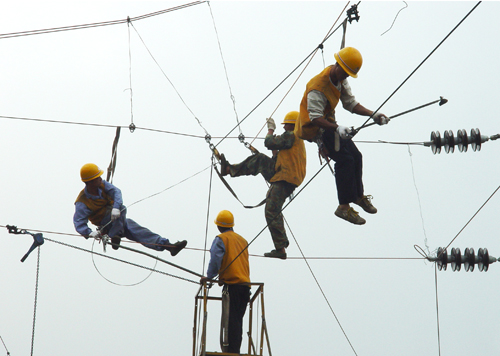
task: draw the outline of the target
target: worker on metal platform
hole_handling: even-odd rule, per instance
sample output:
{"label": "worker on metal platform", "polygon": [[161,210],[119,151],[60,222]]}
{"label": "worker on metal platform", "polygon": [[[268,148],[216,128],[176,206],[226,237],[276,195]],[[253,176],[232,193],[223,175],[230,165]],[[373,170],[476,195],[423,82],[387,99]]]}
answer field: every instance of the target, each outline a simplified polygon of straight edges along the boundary
{"label": "worker on metal platform", "polygon": [[273,241],[275,249],[263,255],[267,257],[286,259],[286,249],[289,244],[285,229],[283,216],[281,212],[285,201],[304,180],[306,173],[306,154],[304,142],[294,131],[299,112],[293,111],[287,114],[282,122],[285,132],[280,135],[275,135],[276,125],[273,119],[269,118],[267,122],[268,132],[265,138],[264,145],[274,153],[272,158],[262,153],[250,156],[240,163],[232,165],[227,162],[225,156],[221,153],[221,174],[224,176],[228,174],[232,177],[255,175],[260,174],[270,183],[270,187],[266,195],[265,216]]}
{"label": "worker on metal platform", "polygon": [[200,283],[203,284],[209,282],[219,274],[218,283],[223,285],[223,293],[229,294],[229,311],[227,328],[228,332],[228,344],[222,347],[223,352],[235,353],[239,354],[242,342],[243,320],[250,297],[250,277],[248,247],[247,241],[233,230],[234,224],[234,216],[229,210],[221,210],[214,221],[221,233],[215,237],[210,250],[211,258],[207,270],[207,276],[200,279]]}
{"label": "worker on metal platform", "polygon": [[[335,215],[354,224],[361,225],[367,222],[349,205],[353,203],[358,205],[365,211],[373,215],[378,211],[371,202],[371,196],[364,195],[364,190],[362,178],[362,155],[352,140],[350,127],[338,125],[335,118],[335,109],[340,100],[344,109],[352,113],[363,116],[372,116],[374,112],[361,105],[354,97],[346,77],[350,76],[356,79],[362,64],[362,57],[359,51],[352,47],[347,47],[334,54],[336,64],[327,67],[308,82],[300,106],[300,113],[296,130],[301,138],[318,144],[322,155],[335,161],[335,175],[339,205],[335,212]],[[377,113],[372,117],[378,125],[388,124],[389,120],[383,113]]]}
{"label": "worker on metal platform", "polygon": [[[168,250],[172,256],[176,255],[187,245],[187,241],[180,241],[172,245],[168,239],[162,237],[146,228],[139,225],[133,220],[126,217],[126,209],[123,203],[121,191],[115,186],[101,178],[103,171],[96,165],[91,162],[82,166],[80,172],[81,180],[85,183],[85,187],[78,196],[75,202],[75,211],[73,220],[76,231],[87,239],[90,237],[99,239],[103,235],[108,235],[111,239],[113,249],[118,249],[120,243],[121,237],[125,237],[129,239],[140,243],[146,247],[159,251]],[[89,220],[100,229],[93,231],[88,226]]]}

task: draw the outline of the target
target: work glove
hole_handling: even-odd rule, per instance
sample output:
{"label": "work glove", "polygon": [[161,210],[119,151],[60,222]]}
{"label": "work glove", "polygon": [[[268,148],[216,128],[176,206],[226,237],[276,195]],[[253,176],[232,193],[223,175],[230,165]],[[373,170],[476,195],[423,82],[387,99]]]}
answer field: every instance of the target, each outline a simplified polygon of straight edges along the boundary
{"label": "work glove", "polygon": [[268,118],[267,121],[267,126],[269,130],[274,130],[272,131],[276,130],[276,126],[275,122],[272,118]]}
{"label": "work glove", "polygon": [[94,238],[95,239],[100,240],[101,236],[101,235],[99,231],[92,231],[89,235],[88,237],[90,238]]}
{"label": "work glove", "polygon": [[111,221],[113,221],[119,218],[120,216],[120,210],[116,208],[113,208],[111,212]]}
{"label": "work glove", "polygon": [[336,130],[339,135],[342,139],[347,139],[351,138],[351,128],[344,126],[338,126]]}
{"label": "work glove", "polygon": [[388,124],[388,122],[391,120],[387,116],[382,113],[377,113],[373,118],[375,122],[379,125],[383,125]]}

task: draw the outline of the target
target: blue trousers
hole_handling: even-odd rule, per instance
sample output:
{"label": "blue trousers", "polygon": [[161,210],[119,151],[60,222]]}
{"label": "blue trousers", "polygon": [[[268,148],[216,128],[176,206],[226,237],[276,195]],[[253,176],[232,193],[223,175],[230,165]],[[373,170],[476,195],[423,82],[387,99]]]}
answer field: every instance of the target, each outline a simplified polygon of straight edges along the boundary
{"label": "blue trousers", "polygon": [[146,247],[154,250],[161,251],[165,250],[165,245],[169,245],[170,243],[168,239],[162,237],[146,228],[141,226],[133,220],[126,217],[126,209],[123,205],[120,209],[121,211],[119,218],[110,223],[111,215],[110,213],[106,215],[102,222],[103,227],[102,232],[107,234],[110,237],[125,237],[133,241],[139,242]]}
{"label": "blue trousers", "polygon": [[335,161],[335,175],[339,204],[348,204],[354,202],[358,199],[363,196],[364,192],[362,177],[362,155],[361,153],[351,139],[340,139],[340,148],[337,153],[334,148],[335,137],[333,132],[325,131],[322,138],[326,148],[329,152],[329,157]]}

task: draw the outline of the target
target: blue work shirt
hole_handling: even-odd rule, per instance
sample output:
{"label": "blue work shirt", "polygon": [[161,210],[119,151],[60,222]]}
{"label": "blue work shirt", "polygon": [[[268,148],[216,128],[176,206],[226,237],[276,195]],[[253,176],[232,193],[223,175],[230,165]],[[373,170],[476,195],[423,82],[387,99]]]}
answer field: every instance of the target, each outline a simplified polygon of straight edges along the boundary
{"label": "blue work shirt", "polygon": [[[92,212],[84,203],[80,202],[75,202],[75,213],[73,219],[74,224],[76,231],[80,234],[84,236],[88,236],[92,231],[88,226],[88,218]],[[108,182],[103,180],[104,188],[104,192],[110,196],[114,200],[113,207],[114,208],[120,209],[123,204],[122,194],[120,189]],[[98,188],[98,195],[96,196],[89,194],[85,186],[84,193],[87,198],[95,200],[98,199],[103,199],[102,190],[101,188]]]}
{"label": "blue work shirt", "polygon": [[[225,246],[222,240],[219,236],[216,236],[212,244],[210,251],[211,257],[207,271],[207,278],[212,279],[217,276],[220,269],[225,252]],[[228,229],[232,231],[234,229]]]}

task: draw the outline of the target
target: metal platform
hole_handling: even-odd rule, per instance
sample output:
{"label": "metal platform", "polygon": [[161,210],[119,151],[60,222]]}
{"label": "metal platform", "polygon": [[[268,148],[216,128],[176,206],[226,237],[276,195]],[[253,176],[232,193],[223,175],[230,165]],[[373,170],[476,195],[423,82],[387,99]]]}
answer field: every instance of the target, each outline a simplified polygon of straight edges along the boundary
{"label": "metal platform", "polygon": [[[251,296],[248,305],[247,313],[248,321],[248,329],[245,336],[245,331],[242,339],[248,341],[247,347],[242,347],[243,353],[238,354],[234,353],[206,351],[207,320],[208,316],[208,302],[222,302],[222,297],[208,296],[208,286],[204,285],[200,287],[195,298],[195,305],[193,335],[193,356],[212,356],[210,355],[233,356],[239,355],[244,356],[264,356],[264,350],[267,345],[267,351],[266,355],[272,356],[266,324],[264,302],[263,283],[249,283],[254,291]],[[253,328],[253,322],[255,318],[257,321],[257,328]],[[254,316],[255,309],[260,315]],[[201,323],[196,322],[198,319],[202,319]],[[222,338],[222,327],[221,329],[221,340]],[[219,314],[216,318],[220,318]],[[251,334],[255,331],[255,335]],[[261,322],[259,328],[259,321]],[[202,305],[199,305],[201,301]]]}

